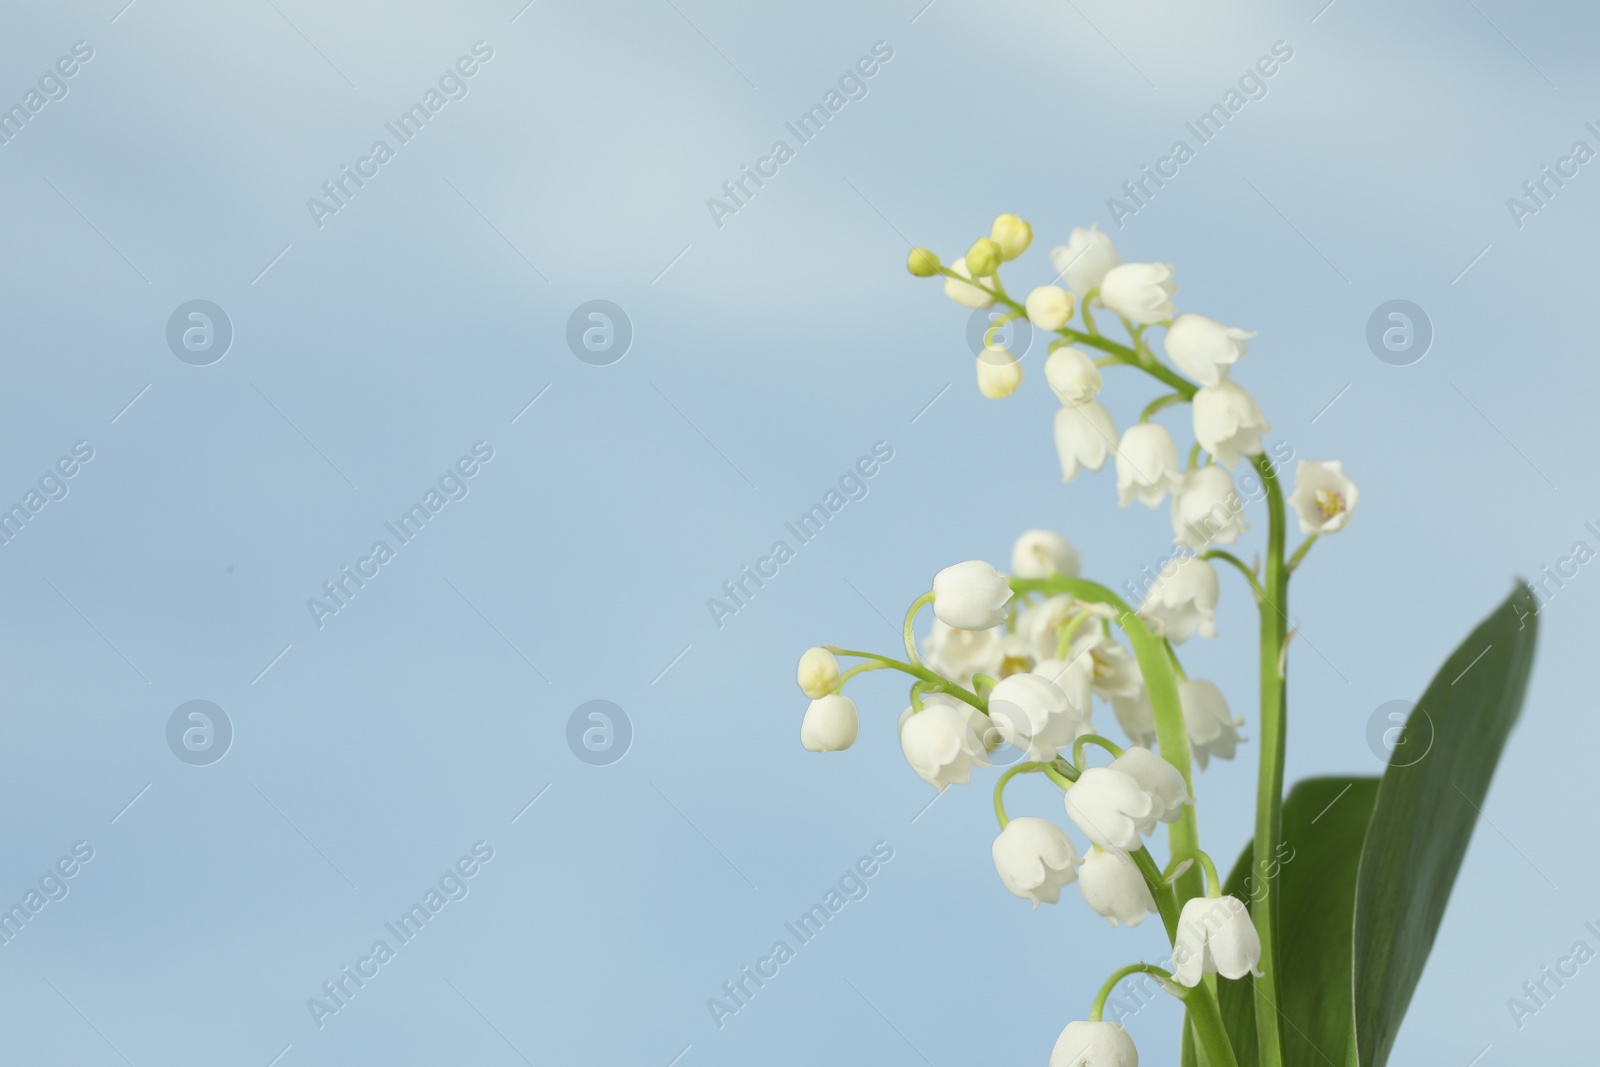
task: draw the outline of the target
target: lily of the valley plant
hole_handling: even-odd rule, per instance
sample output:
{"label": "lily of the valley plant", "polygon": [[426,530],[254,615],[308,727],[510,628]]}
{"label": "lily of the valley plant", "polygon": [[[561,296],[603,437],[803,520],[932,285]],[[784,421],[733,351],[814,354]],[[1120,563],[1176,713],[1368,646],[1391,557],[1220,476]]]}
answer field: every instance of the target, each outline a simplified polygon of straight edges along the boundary
{"label": "lily of the valley plant", "polygon": [[[1135,928],[1154,913],[1166,938],[1155,954],[1147,931],[1130,933],[1130,957],[1161,956],[1167,966],[1134,961],[1109,976],[1081,1019],[1066,1023],[1049,1058],[1050,1067],[1135,1067],[1139,1056],[1127,1031],[1101,1014],[1119,981],[1146,974],[1186,1007],[1183,1062],[1218,1067],[1314,1062],[1303,1042],[1337,1066],[1382,1064],[1420,967],[1393,956],[1419,935],[1424,959],[1433,933],[1384,935],[1385,924],[1428,924],[1427,909],[1380,908],[1389,895],[1424,892],[1443,870],[1445,897],[1460,857],[1449,850],[1424,874],[1349,849],[1377,850],[1391,823],[1416,816],[1404,806],[1423,778],[1350,779],[1340,797],[1360,786],[1338,815],[1288,841],[1284,823],[1300,824],[1300,788],[1284,803],[1290,581],[1318,539],[1347,529],[1360,494],[1337,460],[1300,460],[1290,488],[1264,436],[1271,427],[1254,398],[1236,379],[1256,333],[1178,308],[1172,266],[1124,261],[1105,233],[1079,228],[1051,254],[1055,278],[1016,300],[1000,281],[1001,267],[1028,251],[1033,230],[1017,216],[1004,215],[964,255],[946,264],[926,248],[913,249],[907,265],[915,277],[943,277],[945,295],[965,307],[996,309],[975,369],[979,391],[994,400],[1012,395],[1023,381],[1021,362],[998,340],[1014,319],[1052,337],[1042,377],[1058,401],[1053,432],[1065,482],[1112,466],[1119,505],[1170,509],[1174,551],[1136,606],[1080,574],[1080,554],[1061,533],[1035,529],[1017,538],[1006,573],[975,559],[941,569],[904,616],[904,658],[826,645],[803,653],[797,679],[811,702],[800,727],[803,746],[818,753],[848,749],[859,732],[856,704],[843,690],[868,671],[897,670],[910,677],[909,696],[897,728],[910,769],[940,791],[995,766],[993,863],[1004,889],[1034,905],[1058,903],[1067,886],[1112,926]],[[1241,583],[1259,609],[1260,688],[1248,740],[1260,755],[1253,843],[1226,882],[1200,842],[1194,771],[1243,752],[1245,720],[1215,683],[1186,675],[1178,650],[1191,638],[1217,638],[1215,616],[1222,584],[1217,564]],[[1058,786],[1064,802],[1054,818],[1008,813],[1005,786],[1021,774],[1038,774]],[[1097,395],[1118,371],[1157,387],[1136,423],[1119,428]],[[1525,658],[1481,667],[1479,683],[1504,689],[1489,711],[1502,740],[1520,701]],[[1240,469],[1265,490],[1266,543],[1251,565],[1233,547],[1250,532],[1234,476]],[[1286,952],[1285,928],[1307,925],[1343,949],[1297,960]],[[1453,721],[1470,715],[1436,700],[1431,708],[1437,759],[1451,772]],[[1351,904],[1298,910],[1294,887],[1308,882],[1350,887]],[[1330,995],[1350,1005],[1347,1028],[1295,1016],[1326,1008]],[[1531,628],[1501,642],[1531,656]],[[933,619],[919,646],[914,623],[925,606]],[[1493,764],[1469,783],[1480,798]],[[1164,858],[1151,851],[1159,828],[1165,828]],[[1291,512],[1300,542],[1289,552]],[[1108,709],[1121,736],[1101,726]],[[1126,340],[1101,332],[1115,323]]]}

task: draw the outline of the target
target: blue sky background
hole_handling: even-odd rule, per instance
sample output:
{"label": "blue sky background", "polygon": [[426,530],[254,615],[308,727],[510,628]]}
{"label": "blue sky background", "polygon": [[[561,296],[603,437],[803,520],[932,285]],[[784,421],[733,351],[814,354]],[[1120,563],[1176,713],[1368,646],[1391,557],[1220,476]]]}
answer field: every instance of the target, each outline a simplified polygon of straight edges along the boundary
{"label": "blue sky background", "polygon": [[[799,748],[795,657],[817,641],[894,648],[893,621],[941,565],[976,556],[1003,563],[1020,529],[1057,527],[1083,551],[1086,573],[1116,586],[1168,551],[1167,511],[1117,510],[1110,473],[1060,485],[1038,348],[1020,393],[1000,404],[976,394],[962,310],[901,268],[910,241],[956,256],[1003,210],[1031,219],[1038,241],[1010,275],[1013,291],[1049,279],[1048,250],[1078,224],[1112,225],[1106,202],[1280,40],[1295,54],[1226,128],[1114,236],[1126,258],[1176,263],[1180,307],[1261,331],[1238,374],[1300,457],[1341,458],[1363,492],[1352,528],[1318,547],[1296,585],[1288,778],[1379,770],[1364,731],[1379,704],[1418,695],[1449,649],[1523,576],[1557,562],[1599,517],[1589,343],[1600,181],[1593,162],[1519,229],[1505,202],[1600,120],[1592,47],[1600,16],[1577,4],[1108,2],[717,4],[705,0],[423,4],[99,0],[10,9],[0,40],[0,103],[21,98],[79,40],[95,55],[0,153],[4,388],[0,390],[0,499],[15,501],[80,440],[95,456],[0,554],[6,620],[0,898],[16,900],[80,840],[95,856],[0,954],[0,1025],[8,1062],[172,1064],[514,1063],[1040,1063],[1110,970],[1162,952],[1159,929],[1110,930],[1076,900],[1032,912],[994,877],[988,785],[930,800],[893,737],[905,692],[879,677],[861,683],[862,737],[851,752],[819,758]],[[1600,583],[1587,567],[1549,603],[1526,717],[1508,747],[1394,1062],[1572,1062],[1589,1050],[1600,979],[1578,977],[1519,1032],[1504,1003],[1600,919],[1585,823],[1596,749],[1591,661]],[[304,604],[480,440],[495,450],[469,487],[320,631]],[[894,850],[869,887],[720,1031],[704,1004],[880,840]],[[832,523],[720,630],[704,604],[880,440],[895,457]],[[319,1031],[305,1003],[480,840],[495,854],[427,928]],[[466,88],[320,229],[305,204],[479,40],[494,50]],[[881,40],[894,55],[827,127],[720,229],[705,204]],[[1191,672],[1217,680],[1254,732],[1254,612],[1225,574],[1220,641],[1185,648]],[[1198,780],[1203,841],[1230,861],[1248,837],[1256,750]],[[1436,330],[1427,358],[1405,368],[1379,362],[1363,340],[1372,309],[1395,297],[1421,304]],[[625,359],[593,367],[566,348],[567,317],[593,298],[620,304],[636,332]],[[192,367],[166,347],[167,317],[197,297],[224,307],[236,336],[219,363]],[[213,700],[236,731],[226,758],[205,768],[179,762],[164,740],[173,708]],[[567,717],[592,698],[624,708],[635,735],[621,762],[591,767],[567,748]],[[1148,1065],[1176,1063],[1177,1009],[1161,1002],[1128,1023]],[[1155,394],[1141,380],[1110,374],[1103,399],[1124,422]],[[1061,817],[1048,790],[1020,782],[1011,810]]]}

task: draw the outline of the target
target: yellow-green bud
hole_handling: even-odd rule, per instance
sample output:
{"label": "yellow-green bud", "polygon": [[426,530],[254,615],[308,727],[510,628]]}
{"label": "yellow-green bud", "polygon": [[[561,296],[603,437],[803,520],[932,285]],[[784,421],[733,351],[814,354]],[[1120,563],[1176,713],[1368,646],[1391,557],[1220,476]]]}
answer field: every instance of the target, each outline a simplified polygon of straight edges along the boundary
{"label": "yellow-green bud", "polygon": [[1032,231],[1030,224],[1016,215],[1007,213],[997,216],[991,229],[991,239],[1001,247],[1003,260],[1008,261],[1016,259],[1031,245]]}
{"label": "yellow-green bud", "polygon": [[908,256],[907,263],[907,269],[913,275],[919,277],[929,277],[937,275],[941,264],[939,258],[931,250],[920,246],[912,249]]}
{"label": "yellow-green bud", "polygon": [[965,263],[972,278],[986,278],[994,275],[1002,261],[1003,251],[1000,243],[988,238],[983,238],[974,243],[966,254]]}

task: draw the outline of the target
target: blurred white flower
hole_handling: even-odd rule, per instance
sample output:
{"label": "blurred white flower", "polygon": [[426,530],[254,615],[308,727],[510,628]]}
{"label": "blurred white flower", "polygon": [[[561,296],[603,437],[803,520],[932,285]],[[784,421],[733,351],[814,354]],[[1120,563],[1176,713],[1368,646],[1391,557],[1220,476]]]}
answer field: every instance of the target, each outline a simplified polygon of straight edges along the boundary
{"label": "blurred white flower", "polygon": [[1096,224],[1088,228],[1077,227],[1070,232],[1068,244],[1052,249],[1051,260],[1058,275],[1064,275],[1068,288],[1080,296],[1100,287],[1107,272],[1123,262],[1112,241]]}
{"label": "blurred white flower", "polygon": [[838,685],[841,674],[837,658],[824,647],[812,647],[802,654],[797,669],[797,679],[802,692],[813,699],[819,699],[831,694]]}
{"label": "blurred white flower", "polygon": [[1153,709],[1147,690],[1142,684],[1134,696],[1117,695],[1111,698],[1112,707],[1121,728],[1134,744],[1148,748],[1156,744],[1157,732]]}
{"label": "blurred white flower", "polygon": [[1218,385],[1203,387],[1196,392],[1192,402],[1194,433],[1199,443],[1225,467],[1232,468],[1242,455],[1257,455],[1263,451],[1261,437],[1270,427],[1255,400],[1246,390],[1230,380],[1223,380]]}
{"label": "blurred white flower", "polygon": [[1173,977],[1178,983],[1191,988],[1198,985],[1204,974],[1214,974],[1236,980],[1249,975],[1262,976],[1258,967],[1261,951],[1259,936],[1244,902],[1230,896],[1192,898],[1183,906],[1173,947]]}
{"label": "blurred white flower", "polygon": [[1077,550],[1059,533],[1043,529],[1030,529],[1021,534],[1014,544],[1011,559],[1011,568],[1014,575],[1021,578],[1045,578],[1057,575],[1076,578],[1079,574],[1080,560]]}
{"label": "blurred white flower", "polygon": [[975,673],[997,675],[1003,654],[1002,644],[1003,630],[999,627],[973,631],[954,628],[935,617],[932,630],[923,643],[923,654],[929,669],[970,690]]}
{"label": "blurred white flower", "polygon": [[1035,909],[1040,902],[1057,904],[1061,887],[1076,880],[1079,860],[1074,844],[1062,829],[1048,820],[1032,817],[1019,817],[1010,820],[993,842],[992,856],[1001,881],[1012,894],[1031,901]]}
{"label": "blurred white flower", "polygon": [[[944,292],[947,297],[957,303],[970,308],[986,308],[992,306],[994,297],[970,284],[953,278],[946,277],[944,283]],[[963,279],[973,279],[967,268],[966,256],[961,256],[949,263],[950,271]],[[994,284],[994,278],[990,276],[976,279],[979,283],[992,288]]]}
{"label": "blurred white flower", "polygon": [[1118,696],[1133,697],[1143,686],[1143,679],[1136,659],[1130,651],[1096,624],[1086,623],[1081,631],[1074,635],[1068,657],[1072,660],[1083,654],[1091,658],[1093,692],[1103,699],[1110,700]]}
{"label": "blurred white flower", "polygon": [[809,705],[802,722],[801,731],[802,744],[808,751],[819,752],[840,751],[849,748],[857,737],[859,725],[857,709],[851,699],[839,694],[830,694],[814,700]]}
{"label": "blurred white flower", "polygon": [[933,610],[937,618],[954,627],[967,630],[986,630],[998,625],[1005,620],[1004,607],[1012,595],[1007,579],[985,561],[974,560],[956,564],[938,571],[933,582]]}
{"label": "blurred white flower", "polygon": [[1207,767],[1210,758],[1233,759],[1240,738],[1236,730],[1245,720],[1233,717],[1222,693],[1212,682],[1201,679],[1189,679],[1178,683],[1180,701],[1192,754],[1202,770]]}
{"label": "blurred white flower", "polygon": [[975,361],[977,382],[980,393],[988,399],[1000,399],[1010,396],[1019,386],[1024,376],[1020,362],[1010,350],[1002,345],[991,345],[984,348]]}
{"label": "blurred white flower", "polygon": [[1049,681],[1065,695],[1076,721],[1073,739],[1091,731],[1090,720],[1092,709],[1092,665],[1090,657],[1084,656],[1072,661],[1049,658],[1042,659],[1035,664],[1032,673]]}
{"label": "blurred white flower", "polygon": [[1095,399],[1084,402],[1064,405],[1056,412],[1054,425],[1055,441],[1063,474],[1063,482],[1072,481],[1081,468],[1099,472],[1118,439],[1111,413]]}
{"label": "blurred white flower", "polygon": [[1080,349],[1069,345],[1059,345],[1051,351],[1044,364],[1044,373],[1050,389],[1063,404],[1070,405],[1093,400],[1102,387],[1103,377],[1092,357]]}
{"label": "blurred white flower", "polygon": [[1157,909],[1147,885],[1135,864],[1123,854],[1092,845],[1082,860],[1079,869],[1079,889],[1084,902],[1093,910],[1107,919],[1110,926],[1136,926]]}
{"label": "blurred white flower", "polygon": [[1034,326],[1047,331],[1059,330],[1073,316],[1073,294],[1058,286],[1048,285],[1034,288],[1026,297],[1025,308],[1028,319]]}
{"label": "blurred white flower", "polygon": [[1197,632],[1203,637],[1216,638],[1214,617],[1219,597],[1218,577],[1212,564],[1195,556],[1178,556],[1163,567],[1139,611],[1142,616],[1158,621],[1165,636],[1175,644],[1182,644]]}
{"label": "blurred white flower", "polygon": [[942,791],[950,784],[968,784],[972,767],[989,766],[986,748],[965,713],[943,702],[925,702],[923,710],[917,713],[908,707],[901,715],[899,733],[902,750],[910,766],[924,781]]}
{"label": "blurred white flower", "polygon": [[1165,337],[1165,349],[1177,368],[1203,386],[1214,386],[1227,376],[1232,364],[1248,353],[1244,341],[1256,336],[1255,332],[1228,326],[1202,315],[1186,312],[1174,319]]}
{"label": "blurred white flower", "polygon": [[1340,461],[1300,460],[1295,477],[1295,488],[1287,500],[1297,513],[1301,532],[1306,535],[1335,533],[1345,528],[1359,498],[1359,491],[1352,481],[1344,475]]}
{"label": "blurred white flower", "polygon": [[1124,432],[1116,454],[1116,467],[1119,504],[1126,507],[1134,498],[1149,508],[1158,506],[1168,491],[1180,485],[1183,479],[1175,444],[1167,428],[1156,423],[1139,423]]}
{"label": "blurred white flower", "polygon": [[1244,505],[1235,488],[1232,477],[1226,468],[1215,463],[1188,472],[1180,486],[1174,492],[1172,515],[1176,542],[1200,553],[1213,544],[1231,545],[1249,528],[1243,517]]}
{"label": "blurred white flower", "polygon": [[1101,282],[1100,298],[1103,304],[1117,314],[1136,323],[1148,325],[1162,322],[1172,318],[1175,308],[1170,298],[1179,288],[1172,280],[1173,270],[1171,265],[1155,263],[1129,263],[1112,268]]}

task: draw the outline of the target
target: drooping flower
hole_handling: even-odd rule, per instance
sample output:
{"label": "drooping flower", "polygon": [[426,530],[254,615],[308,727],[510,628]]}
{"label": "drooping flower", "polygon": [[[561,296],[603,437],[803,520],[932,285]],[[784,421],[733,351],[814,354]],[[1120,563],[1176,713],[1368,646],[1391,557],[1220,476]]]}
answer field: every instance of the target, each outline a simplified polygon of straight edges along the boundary
{"label": "drooping flower", "polygon": [[1050,389],[1064,405],[1080,404],[1094,399],[1102,387],[1103,377],[1092,357],[1080,349],[1069,345],[1060,345],[1052,349],[1045,362],[1044,373]]}
{"label": "drooping flower", "polygon": [[1034,288],[1026,297],[1025,308],[1028,319],[1035,327],[1048,331],[1060,329],[1073,317],[1073,294],[1058,286],[1048,285]]}
{"label": "drooping flower", "polygon": [[[946,277],[944,284],[944,293],[950,299],[966,307],[977,309],[990,307],[994,302],[994,297],[973,285],[955,278]],[[966,257],[962,255],[949,264],[949,270],[961,279],[974,280],[969,272]],[[986,277],[980,276],[975,281],[992,289],[995,281],[992,275]]]}
{"label": "drooping flower", "polygon": [[1020,362],[1005,345],[988,345],[976,358],[976,377],[980,394],[989,399],[1001,399],[1009,396],[1017,389],[1024,377]]}
{"label": "drooping flower", "polygon": [[850,698],[834,693],[813,700],[806,711],[801,728],[802,745],[809,751],[820,752],[840,751],[849,748],[857,737],[859,724],[856,706]]}
{"label": "drooping flower", "polygon": [[1032,673],[1022,673],[1001,679],[988,695],[989,716],[1006,742],[1025,751],[1029,761],[1052,761],[1063,748],[1070,748],[1082,718],[1064,692],[1046,677]]}
{"label": "drooping flower", "polygon": [[1218,385],[1203,387],[1197,391],[1192,401],[1194,434],[1199,443],[1225,467],[1232,468],[1242,455],[1259,455],[1263,450],[1261,435],[1271,428],[1254,398],[1240,386],[1230,380],[1223,380]]}
{"label": "drooping flower", "polygon": [[1233,717],[1225,699],[1216,685],[1204,679],[1188,679],[1178,683],[1180,704],[1192,753],[1202,770],[1208,767],[1209,758],[1232,759],[1240,739],[1237,729],[1245,720]]}
{"label": "drooping flower", "polygon": [[1090,767],[1066,790],[1064,802],[1068,816],[1095,843],[1106,850],[1135,851],[1142,846],[1142,836],[1153,832],[1158,820],[1158,801],[1130,775],[1108,767]]}
{"label": "drooping flower", "polygon": [[1123,854],[1092,845],[1079,866],[1079,889],[1084,902],[1093,910],[1107,919],[1110,926],[1136,926],[1157,909],[1148,887],[1135,864]]}
{"label": "drooping flower", "polygon": [[989,766],[986,748],[965,713],[944,702],[926,702],[921,712],[907,708],[900,718],[899,731],[902,750],[910,766],[924,781],[942,791],[950,784],[968,784],[972,767]]}
{"label": "drooping flower", "polygon": [[1142,684],[1134,696],[1113,696],[1110,701],[1119,724],[1125,733],[1134,744],[1149,748],[1157,742],[1157,732],[1153,709],[1147,689]]}
{"label": "drooping flower", "polygon": [[1054,576],[1077,577],[1080,571],[1080,558],[1076,549],[1059,533],[1043,529],[1029,529],[1019,536],[1013,547],[1011,563],[1013,575],[1022,578],[1046,578]]}
{"label": "drooping flower", "polygon": [[1049,681],[1065,695],[1075,721],[1075,726],[1072,739],[1092,731],[1090,720],[1092,709],[1092,662],[1087,655],[1071,661],[1049,658],[1040,659],[1032,669],[1032,673]]}
{"label": "drooping flower", "polygon": [[927,664],[933,671],[970,690],[975,673],[997,675],[1004,652],[1002,645],[1003,632],[1000,627],[971,631],[954,628],[935,617],[932,630],[923,643],[923,654]]}
{"label": "drooping flower", "polygon": [[1180,485],[1183,478],[1174,441],[1164,426],[1156,423],[1139,423],[1124,432],[1116,454],[1116,467],[1119,504],[1126,507],[1135,498],[1148,507],[1157,507],[1166,493]]}
{"label": "drooping flower", "polygon": [[1150,325],[1171,319],[1176,310],[1170,298],[1179,288],[1172,280],[1173,270],[1171,265],[1155,263],[1127,263],[1113,268],[1107,272],[1101,283],[1100,298],[1103,304],[1117,314],[1135,323]]}
{"label": "drooping flower", "polygon": [[1077,227],[1072,230],[1067,244],[1053,249],[1051,255],[1053,265],[1058,274],[1064,276],[1069,289],[1081,296],[1100,287],[1107,272],[1123,262],[1111,239],[1095,224],[1088,228]]}
{"label": "drooping flower", "polygon": [[1235,488],[1232,477],[1226,468],[1216,463],[1188,472],[1180,486],[1174,492],[1172,511],[1175,541],[1196,552],[1202,552],[1213,544],[1231,545],[1249,528],[1243,517],[1244,503]]}
{"label": "drooping flower", "polygon": [[1173,977],[1176,982],[1191,988],[1197,985],[1205,974],[1217,974],[1230,979],[1242,979],[1247,975],[1262,976],[1258,968],[1261,952],[1259,934],[1244,903],[1233,896],[1194,897],[1183,906],[1173,947]]}
{"label": "drooping flower", "polygon": [[958,629],[971,630],[987,630],[1002,623],[1005,618],[1004,607],[1012,595],[1007,579],[985,561],[972,560],[946,567],[936,574],[933,583],[933,610],[937,618]]}
{"label": "drooping flower", "polygon": [[1082,654],[1091,657],[1093,692],[1102,699],[1111,700],[1118,696],[1133,697],[1143,686],[1143,679],[1136,658],[1127,648],[1104,631],[1100,625],[1085,624],[1082,630],[1073,637],[1068,659],[1075,659]]}
{"label": "drooping flower", "polygon": [[840,680],[840,670],[837,658],[824,647],[812,647],[802,654],[797,669],[797,680],[803,693],[813,699],[820,699],[834,692]]}
{"label": "drooping flower", "polygon": [[1055,441],[1063,474],[1063,482],[1071,482],[1081,468],[1099,472],[1116,443],[1117,433],[1111,413],[1095,399],[1083,402],[1064,405],[1056,412],[1054,427]]}
{"label": "drooping flower", "polygon": [[1218,578],[1212,563],[1195,556],[1178,556],[1163,567],[1139,611],[1141,615],[1159,622],[1164,635],[1175,644],[1182,644],[1197,632],[1203,637],[1212,638],[1216,636],[1214,618],[1219,596]]}
{"label": "drooping flower", "polygon": [[1162,822],[1171,823],[1178,819],[1185,805],[1194,803],[1181,772],[1170,763],[1147,748],[1135,746],[1128,748],[1108,765],[1132,778],[1156,801],[1155,815]]}
{"label": "drooping flower", "polygon": [[1039,903],[1057,904],[1061,887],[1076,880],[1079,858],[1071,840],[1061,828],[1045,819],[1030,817],[1019,817],[1010,820],[993,842],[992,856],[1001,881],[1012,894],[1031,901],[1035,909]]}
{"label": "drooping flower", "polygon": [[1186,312],[1174,319],[1165,337],[1165,350],[1178,369],[1204,386],[1214,386],[1227,376],[1232,364],[1247,354],[1248,348],[1244,342],[1256,336],[1256,332],[1227,326],[1208,317]]}
{"label": "drooping flower", "polygon": [[[1032,643],[1036,660],[1056,659],[1060,644],[1060,637],[1064,626],[1083,614],[1098,614],[1096,607],[1064,594],[1057,594],[1030,606],[1018,616],[1017,631],[1026,634]],[[1087,618],[1076,623],[1075,636],[1081,630],[1097,624]]]}
{"label": "drooping flower", "polygon": [[1114,1022],[1098,1021],[1074,1021],[1064,1028],[1052,1051],[1048,1067],[1138,1067],[1138,1054],[1132,1040],[1121,1026]]}
{"label": "drooping flower", "polygon": [[1359,499],[1359,490],[1343,472],[1340,461],[1301,460],[1297,467],[1294,489],[1287,500],[1297,513],[1301,533],[1309,535],[1333,534],[1345,528]]}

